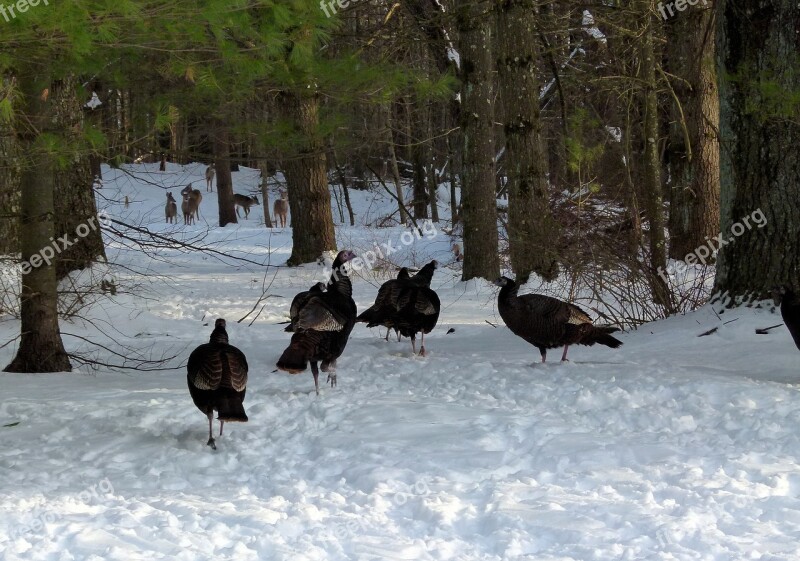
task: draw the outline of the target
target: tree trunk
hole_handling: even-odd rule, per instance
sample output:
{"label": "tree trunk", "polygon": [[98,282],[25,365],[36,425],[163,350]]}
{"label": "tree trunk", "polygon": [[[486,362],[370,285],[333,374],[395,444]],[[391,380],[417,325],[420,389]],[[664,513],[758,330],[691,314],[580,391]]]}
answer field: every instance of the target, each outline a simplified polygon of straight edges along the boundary
{"label": "tree trunk", "polygon": [[724,239],[730,241],[719,252],[715,291],[731,296],[731,304],[767,296],[774,285],[787,283],[800,290],[800,246],[797,241],[800,222],[800,151],[800,123],[797,118],[797,93],[800,89],[800,75],[797,71],[797,31],[800,27],[800,7],[795,0],[728,0],[721,3],[717,45],[720,63],[720,137],[726,141],[721,160],[721,231]]}
{"label": "tree trunk", "polygon": [[673,99],[673,111],[670,135],[670,172],[671,181],[669,227],[670,236],[669,255],[675,259],[683,259],[706,243],[706,239],[719,233],[719,144],[717,134],[719,123],[719,109],[714,36],[714,6],[706,8],[700,5],[669,21],[669,34],[667,42],[669,70],[679,78],[673,82],[672,88],[681,106]]}
{"label": "tree trunk", "polygon": [[406,211],[403,191],[399,169],[393,135],[392,120],[392,111],[391,106],[387,104],[386,109],[386,139],[388,147],[390,163],[390,170],[393,177],[398,202],[399,216],[399,221],[401,225],[406,225],[409,221]]}
{"label": "tree trunk", "polygon": [[463,170],[461,196],[464,249],[464,260],[462,280],[467,281],[474,278],[493,280],[499,276],[500,266],[498,251],[497,211],[494,185],[495,177],[494,99],[492,53],[492,27],[488,16],[491,10],[491,1],[482,1],[460,3],[457,8],[457,20],[460,34],[459,47],[462,68],[461,83],[461,128],[463,140]]}
{"label": "tree trunk", "polygon": [[[56,237],[60,238],[66,236],[75,243],[59,252],[56,262],[56,273],[59,280],[67,276],[70,272],[83,269],[89,266],[100,257],[105,261],[105,251],[101,233],[97,219],[97,214],[91,158],[86,154],[70,154],[70,161],[65,170],[59,170],[55,177],[55,219]],[[55,125],[72,147],[78,144],[78,136],[84,127],[82,89],[78,81],[72,76],[56,83],[51,87],[49,101],[55,116]]]}
{"label": "tree trunk", "polygon": [[328,184],[324,143],[319,130],[319,116],[320,104],[318,96],[306,94],[285,94],[287,110],[294,120],[299,133],[303,139],[299,154],[283,163],[284,172],[287,183],[293,238],[293,249],[288,265],[296,265],[311,262],[319,258],[324,252],[337,249]]}
{"label": "tree trunk", "polygon": [[71,372],[71,365],[63,345],[59,328],[57,306],[58,296],[55,264],[42,260],[44,248],[52,247],[55,234],[54,209],[55,166],[51,154],[37,147],[37,136],[44,134],[56,134],[58,130],[54,122],[54,110],[53,103],[44,99],[43,88],[31,80],[22,77],[21,90],[26,107],[25,113],[29,122],[20,141],[26,156],[21,182],[22,189],[20,234],[22,265],[21,322],[21,340],[16,356],[6,368],[6,372]]}
{"label": "tree trunk", "polygon": [[548,280],[554,279],[558,272],[558,243],[561,229],[552,214],[549,189],[546,173],[546,160],[542,145],[540,112],[538,99],[540,87],[536,74],[540,56],[536,28],[537,0],[507,0],[496,5],[497,41],[497,63],[501,97],[505,112],[503,121],[506,140],[506,160],[509,200],[508,232],[511,264],[519,283],[525,283],[532,271]]}
{"label": "tree trunk", "polygon": [[659,149],[659,123],[656,70],[655,39],[655,25],[653,17],[655,10],[654,0],[639,0],[638,6],[643,22],[640,51],[641,69],[640,81],[643,89],[641,96],[642,113],[644,117],[643,138],[644,148],[642,170],[642,189],[645,211],[649,226],[648,230],[651,289],[655,303],[665,308],[666,312],[671,314],[673,307],[668,287],[662,276],[657,273],[666,269],[666,258],[665,219],[661,179],[661,163]]}
{"label": "tree trunk", "polygon": [[[20,206],[20,148],[14,133],[13,124],[0,121],[0,255],[16,255],[19,251],[18,231]],[[12,81],[5,77],[0,77],[0,97],[14,98],[11,94]]]}
{"label": "tree trunk", "polygon": [[231,170],[230,143],[228,125],[217,119],[212,125],[214,164],[215,162],[217,193],[219,209],[219,227],[224,227],[228,224],[234,224],[238,223],[234,202]]}
{"label": "tree trunk", "polygon": [[262,160],[259,162],[260,178],[261,178],[260,185],[261,190],[264,219],[266,228],[273,228],[270,216],[270,207],[269,198],[268,179],[269,175],[267,163]]}

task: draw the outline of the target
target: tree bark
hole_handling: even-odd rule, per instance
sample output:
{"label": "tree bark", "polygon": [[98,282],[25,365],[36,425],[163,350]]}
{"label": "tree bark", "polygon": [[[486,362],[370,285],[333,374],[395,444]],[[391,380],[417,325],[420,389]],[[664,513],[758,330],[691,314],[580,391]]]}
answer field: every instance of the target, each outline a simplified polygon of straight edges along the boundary
{"label": "tree bark", "polygon": [[[731,305],[768,296],[773,286],[786,283],[800,290],[800,245],[797,238],[800,221],[800,151],[800,130],[796,97],[800,87],[797,31],[800,27],[800,7],[795,0],[728,0],[721,3],[717,45],[720,64],[720,136],[725,142],[721,160],[721,233],[728,242],[719,252],[715,288],[716,293],[729,296]],[[744,225],[747,217],[751,227]]]}
{"label": "tree bark", "polygon": [[[14,124],[0,121],[0,216],[0,255],[16,255],[19,251],[19,240],[18,235],[20,204],[20,178],[21,172],[19,163],[21,158],[20,147],[14,134]],[[0,77],[0,89],[3,93],[2,97],[13,98],[10,94],[13,83],[8,77]]]}
{"label": "tree bark", "polygon": [[683,259],[706,243],[706,239],[719,233],[720,222],[719,209],[720,179],[719,174],[720,158],[718,137],[719,117],[719,96],[717,81],[714,33],[714,4],[704,8],[702,4],[670,20],[667,47],[670,73],[678,77],[671,86],[680,105],[673,99],[669,149],[671,176],[669,227],[670,236],[669,255],[675,259]]}
{"label": "tree bark", "polygon": [[284,95],[287,112],[293,119],[298,133],[302,138],[299,154],[284,162],[284,172],[287,183],[293,239],[293,248],[288,265],[298,265],[316,260],[326,251],[336,250],[336,242],[328,184],[324,143],[319,130],[319,117],[320,103],[317,95],[288,93]]}
{"label": "tree bark", "polygon": [[238,223],[234,202],[231,170],[230,147],[230,141],[228,125],[220,120],[216,120],[212,126],[214,160],[215,164],[217,192],[219,211],[219,227],[224,227],[228,224],[234,224]]}
{"label": "tree bark", "polygon": [[390,160],[389,165],[395,186],[399,212],[399,221],[401,225],[406,225],[409,221],[405,206],[404,197],[393,134],[392,121],[392,108],[388,103],[385,108],[386,117],[385,121],[386,125],[386,141],[388,146],[389,158]]}
{"label": "tree bark", "polygon": [[23,77],[20,84],[21,93],[26,104],[25,113],[29,122],[20,140],[26,156],[21,182],[22,189],[20,233],[22,265],[21,320],[21,340],[16,356],[6,368],[6,372],[71,372],[71,365],[62,341],[58,321],[57,303],[58,299],[55,263],[44,262],[40,253],[44,248],[52,246],[55,233],[54,210],[55,165],[51,154],[37,146],[38,137],[43,134],[57,134],[58,128],[54,121],[54,110],[52,102],[45,100],[42,85],[27,77]]}
{"label": "tree bark", "polygon": [[536,28],[537,0],[507,0],[496,5],[497,41],[497,64],[501,97],[505,112],[503,121],[506,140],[506,163],[508,179],[509,206],[508,229],[511,263],[520,283],[525,283],[531,273],[536,273],[548,281],[554,279],[558,273],[558,243],[561,231],[551,209],[546,160],[542,145],[539,100],[540,85],[536,73],[540,54]]}
{"label": "tree bark", "polygon": [[[96,261],[100,257],[105,261],[105,250],[100,229],[97,223],[97,211],[91,158],[86,154],[75,153],[69,155],[71,160],[65,169],[55,174],[55,219],[56,237],[68,236],[75,243],[59,252],[56,264],[56,273],[59,280],[67,276],[70,272],[84,269]],[[72,76],[55,83],[51,86],[49,99],[55,118],[55,123],[61,134],[72,146],[77,145],[79,132],[85,127],[83,108],[82,89],[78,80]]]}
{"label": "tree bark", "polygon": [[463,170],[461,196],[464,249],[463,281],[478,278],[493,280],[499,276],[500,266],[498,247],[497,209],[494,189],[495,175],[494,99],[492,53],[492,30],[490,18],[491,2],[481,1],[460,3],[457,8],[457,20],[459,28],[459,50],[461,57],[461,98],[462,102],[461,127],[463,142]]}
{"label": "tree bark", "polygon": [[268,179],[269,175],[267,163],[262,160],[259,162],[260,178],[261,178],[260,185],[262,197],[263,213],[266,228],[273,228],[270,216],[270,207],[269,198]]}
{"label": "tree bark", "polygon": [[659,272],[666,269],[666,258],[665,218],[661,180],[661,162],[659,150],[659,119],[657,90],[655,42],[655,25],[653,16],[656,12],[654,0],[638,0],[638,7],[643,21],[640,50],[641,70],[640,80],[642,85],[641,100],[642,114],[644,115],[643,140],[642,188],[645,211],[649,225],[648,234],[650,261],[650,279],[654,302],[664,308],[670,314],[673,308],[668,287]]}

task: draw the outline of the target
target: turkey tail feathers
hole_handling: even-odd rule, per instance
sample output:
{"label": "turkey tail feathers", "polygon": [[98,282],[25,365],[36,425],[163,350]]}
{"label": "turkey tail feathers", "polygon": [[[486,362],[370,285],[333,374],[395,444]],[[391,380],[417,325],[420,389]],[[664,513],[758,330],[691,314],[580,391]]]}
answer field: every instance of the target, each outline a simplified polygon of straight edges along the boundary
{"label": "turkey tail feathers", "polygon": [[230,396],[232,397],[220,398],[218,402],[218,420],[226,422],[247,422],[248,418],[245,412],[241,399],[236,396]]}
{"label": "turkey tail feathers", "polygon": [[596,343],[613,348],[619,348],[623,343],[619,340],[610,334],[619,331],[620,328],[604,326],[598,326],[591,330],[587,336],[582,342],[584,344],[592,345]]}

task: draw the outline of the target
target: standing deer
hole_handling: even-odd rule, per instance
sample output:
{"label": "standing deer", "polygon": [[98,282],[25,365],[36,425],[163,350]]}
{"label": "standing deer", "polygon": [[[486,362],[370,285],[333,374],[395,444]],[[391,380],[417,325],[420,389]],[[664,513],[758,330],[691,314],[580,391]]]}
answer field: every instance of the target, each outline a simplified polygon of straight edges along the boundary
{"label": "standing deer", "polygon": [[287,217],[289,210],[289,205],[286,191],[280,191],[280,199],[276,200],[273,207],[273,211],[275,216],[276,225],[279,219],[282,228],[286,227]]}
{"label": "standing deer", "polygon": [[249,214],[251,206],[261,204],[256,196],[249,196],[238,194],[234,194],[234,200],[237,217],[240,217],[239,211],[239,207],[243,207],[245,214],[245,219],[248,219]]}
{"label": "standing deer", "polygon": [[177,223],[177,204],[171,192],[167,192],[167,201],[165,207],[165,214],[167,223]]}
{"label": "standing deer", "polygon": [[213,182],[215,175],[215,170],[214,163],[210,164],[205,171],[205,175],[207,187],[207,192],[213,192]]}
{"label": "standing deer", "polygon": [[189,201],[192,211],[194,219],[199,219],[199,207],[203,197],[201,192],[196,189],[192,189],[191,183],[180,192],[184,199],[184,204]]}

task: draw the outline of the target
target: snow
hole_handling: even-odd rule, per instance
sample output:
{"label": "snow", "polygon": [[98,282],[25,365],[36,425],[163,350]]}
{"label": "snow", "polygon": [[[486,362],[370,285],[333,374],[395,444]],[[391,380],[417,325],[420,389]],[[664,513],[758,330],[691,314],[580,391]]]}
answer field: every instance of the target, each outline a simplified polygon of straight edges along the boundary
{"label": "snow", "polygon": [[582,25],[584,28],[585,32],[593,38],[605,44],[607,41],[606,35],[595,25],[595,19],[592,13],[587,10],[583,10]]}
{"label": "snow", "polygon": [[[432,281],[443,303],[440,324],[426,339],[428,358],[412,358],[408,342],[385,342],[378,331],[357,325],[338,368],[339,386],[315,397],[310,372],[294,376],[272,370],[290,336],[282,331],[291,297],[320,278],[324,266],[282,267],[291,250],[290,229],[264,229],[259,206],[239,225],[215,228],[216,195],[203,191],[205,166],[142,164],[123,170],[105,169],[100,204],[111,217],[230,252],[232,257],[162,248],[152,259],[115,241],[108,250],[119,294],[95,302],[83,320],[62,323],[63,332],[104,340],[109,337],[155,357],[177,355],[165,371],[140,372],[80,369],[70,374],[0,375],[0,474],[0,557],[5,560],[326,560],[331,559],[530,560],[795,560],[800,539],[800,403],[798,353],[784,327],[758,337],[753,329],[781,323],[771,308],[737,308],[717,316],[711,306],[621,335],[622,348],[573,347],[569,363],[538,364],[538,351],[505,329],[495,307],[496,289],[484,282],[461,283],[449,249],[453,240],[439,226],[435,237],[422,236],[389,257],[396,264],[420,265],[434,257],[446,264]],[[207,341],[215,317],[226,316],[231,342],[246,352],[251,372],[245,404],[251,422],[227,426],[215,452],[206,446],[207,424],[187,394],[184,362],[194,347]],[[394,207],[387,194],[352,191],[358,226],[338,228],[339,243],[364,253],[378,243],[398,242],[409,229],[372,225]],[[191,181],[204,193],[200,224],[189,227],[163,224],[164,184],[175,193]],[[360,271],[353,282],[358,309],[368,306],[390,271]],[[255,193],[257,172],[245,168],[233,177],[236,192]],[[19,322],[6,316],[0,326],[5,341],[18,335]],[[68,350],[90,352],[83,340],[64,336]],[[4,365],[13,355],[16,343],[0,349]],[[264,282],[269,295],[250,316]],[[719,326],[711,336],[696,335]]]}
{"label": "snow", "polygon": [[102,103],[98,96],[96,92],[92,92],[92,96],[90,100],[85,104],[85,108],[86,107],[93,110],[102,105]]}

